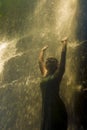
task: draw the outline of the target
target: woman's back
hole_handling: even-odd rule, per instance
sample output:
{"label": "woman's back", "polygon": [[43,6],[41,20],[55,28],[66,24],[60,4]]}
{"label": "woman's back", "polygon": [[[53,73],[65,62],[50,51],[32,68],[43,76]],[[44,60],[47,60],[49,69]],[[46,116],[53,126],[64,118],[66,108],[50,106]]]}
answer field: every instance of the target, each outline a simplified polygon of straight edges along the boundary
{"label": "woman's back", "polygon": [[60,97],[59,96],[59,88],[58,84],[61,84],[57,82],[59,81],[57,80],[52,76],[47,77],[43,78],[40,85],[42,94],[42,123],[41,130],[59,130],[57,129],[63,130],[67,130],[67,114],[64,103],[62,101]]}
{"label": "woman's back", "polygon": [[52,57],[47,59],[45,65],[44,64],[44,52],[47,48],[48,47],[44,47],[41,51],[39,58],[39,65],[41,72],[43,76],[42,80],[41,81],[40,86],[42,94],[42,115],[41,126],[41,130],[67,130],[67,114],[64,103],[63,102],[59,96],[59,89],[62,78],[65,71],[66,54],[66,48],[67,50],[66,42],[67,44],[66,40],[68,40],[67,39],[63,40],[64,45],[62,50],[60,64],[58,67],[58,63],[57,59]]}

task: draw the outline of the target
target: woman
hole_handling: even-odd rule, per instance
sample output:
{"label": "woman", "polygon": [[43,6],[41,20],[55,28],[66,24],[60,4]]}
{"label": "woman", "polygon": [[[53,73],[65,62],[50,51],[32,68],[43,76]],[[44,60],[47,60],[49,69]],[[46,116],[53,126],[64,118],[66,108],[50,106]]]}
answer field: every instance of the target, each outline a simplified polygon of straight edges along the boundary
{"label": "woman", "polygon": [[63,75],[65,71],[66,54],[67,44],[67,39],[66,37],[63,41],[62,39],[63,46],[61,56],[60,66],[58,63],[58,61],[57,59],[52,57],[48,58],[47,59],[45,63],[44,62],[44,54],[46,50],[49,47],[47,46],[43,48],[42,49],[40,53],[39,60],[39,64],[40,70],[42,74],[43,77],[41,82],[40,84],[42,95],[42,115],[41,126],[41,130],[67,130],[67,114],[64,103],[62,101],[60,97],[59,96],[59,88]]}

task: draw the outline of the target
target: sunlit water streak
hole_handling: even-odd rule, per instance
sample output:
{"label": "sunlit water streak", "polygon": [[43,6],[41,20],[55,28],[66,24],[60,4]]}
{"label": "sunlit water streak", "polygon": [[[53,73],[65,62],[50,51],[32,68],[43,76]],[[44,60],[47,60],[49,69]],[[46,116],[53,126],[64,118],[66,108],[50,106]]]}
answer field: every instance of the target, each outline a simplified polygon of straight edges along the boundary
{"label": "sunlit water streak", "polygon": [[9,59],[18,55],[19,55],[21,54],[17,54],[16,51],[16,47],[15,47],[18,39],[13,39],[15,40],[9,41],[8,40],[2,41],[0,43],[0,73],[3,71],[4,63],[9,60]]}
{"label": "sunlit water streak", "polygon": [[40,11],[42,11],[44,4],[45,6],[46,0],[42,0],[40,1],[39,2],[36,6],[35,12],[35,16],[37,16]]}
{"label": "sunlit water streak", "polygon": [[73,24],[76,24],[71,22],[75,22],[75,14],[77,10],[77,1],[79,0],[69,0],[63,1],[65,0],[60,0],[60,3],[58,3],[58,10],[56,10],[56,32],[57,32],[59,37],[62,37],[66,35],[68,36],[72,33],[72,34],[75,32],[72,32],[73,30],[74,27],[75,29],[75,25]]}
{"label": "sunlit water streak", "polygon": [[21,53],[23,52],[17,52],[16,49],[17,51],[16,45],[18,41],[29,36],[28,34],[23,36],[22,36],[18,38],[16,38],[12,40],[8,40],[3,38],[5,40],[1,40],[0,43],[0,74],[3,70],[3,69],[5,62],[6,62],[13,57],[15,57],[23,54]]}
{"label": "sunlit water streak", "polygon": [[[48,4],[46,0],[39,0],[37,3],[37,5],[34,13],[34,17],[36,17],[36,21],[38,21],[34,24],[38,27],[35,27],[40,30],[40,35],[46,36],[50,31],[56,35],[57,35],[59,40],[61,40],[61,38],[65,36],[65,35],[69,37],[70,36],[74,35],[75,34],[76,22],[76,14],[78,6],[78,0],[65,0],[67,1],[62,0],[50,2],[50,6],[48,5],[46,4]],[[53,13],[53,15],[52,13],[50,17],[49,15],[49,11]],[[55,21],[53,24],[51,22],[52,20]],[[43,23],[43,24],[40,28],[40,24]],[[49,20],[50,18],[50,22]]]}

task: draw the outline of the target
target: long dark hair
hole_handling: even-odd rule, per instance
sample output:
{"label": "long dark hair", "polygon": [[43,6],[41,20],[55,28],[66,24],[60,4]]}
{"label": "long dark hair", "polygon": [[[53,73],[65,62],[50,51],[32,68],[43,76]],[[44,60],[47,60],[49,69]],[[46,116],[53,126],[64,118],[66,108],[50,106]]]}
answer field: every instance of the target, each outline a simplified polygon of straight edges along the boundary
{"label": "long dark hair", "polygon": [[54,72],[58,67],[58,60],[57,59],[53,57],[48,57],[50,58],[47,58],[45,63],[46,69],[52,72]]}

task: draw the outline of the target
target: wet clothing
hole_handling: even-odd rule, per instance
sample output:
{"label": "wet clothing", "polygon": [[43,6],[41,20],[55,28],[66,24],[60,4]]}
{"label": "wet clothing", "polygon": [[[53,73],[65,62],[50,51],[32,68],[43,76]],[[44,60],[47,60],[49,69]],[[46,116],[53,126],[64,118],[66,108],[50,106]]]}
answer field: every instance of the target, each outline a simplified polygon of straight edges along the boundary
{"label": "wet clothing", "polygon": [[58,72],[58,70],[53,74],[55,75],[51,75],[43,77],[43,78],[40,84],[42,95],[42,115],[41,126],[41,130],[67,130],[67,114],[65,106],[63,102],[59,96],[59,88],[61,80],[65,70],[65,66],[66,52],[66,46],[62,52],[60,65],[59,70]]}

